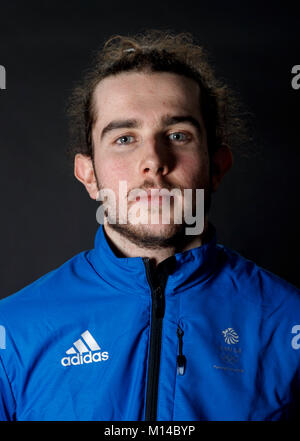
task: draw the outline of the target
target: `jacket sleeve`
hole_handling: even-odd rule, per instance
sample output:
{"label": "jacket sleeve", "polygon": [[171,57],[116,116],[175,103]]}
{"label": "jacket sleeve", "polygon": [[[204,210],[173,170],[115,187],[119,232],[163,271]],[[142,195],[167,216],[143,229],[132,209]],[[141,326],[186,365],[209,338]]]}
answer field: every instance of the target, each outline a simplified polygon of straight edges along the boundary
{"label": "jacket sleeve", "polygon": [[1,349],[0,352],[0,421],[13,421],[15,413],[15,401],[9,381],[5,370],[1,356]]}

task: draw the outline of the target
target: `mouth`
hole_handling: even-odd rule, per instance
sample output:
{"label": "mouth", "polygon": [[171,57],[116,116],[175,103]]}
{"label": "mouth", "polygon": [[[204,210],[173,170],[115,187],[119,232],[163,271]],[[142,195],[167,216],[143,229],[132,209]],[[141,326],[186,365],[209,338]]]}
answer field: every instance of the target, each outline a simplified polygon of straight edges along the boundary
{"label": "mouth", "polygon": [[143,190],[143,194],[139,196],[137,196],[136,201],[139,201],[143,203],[152,203],[157,205],[162,205],[164,198],[163,196],[158,193],[163,189],[159,188],[154,188],[147,190]]}

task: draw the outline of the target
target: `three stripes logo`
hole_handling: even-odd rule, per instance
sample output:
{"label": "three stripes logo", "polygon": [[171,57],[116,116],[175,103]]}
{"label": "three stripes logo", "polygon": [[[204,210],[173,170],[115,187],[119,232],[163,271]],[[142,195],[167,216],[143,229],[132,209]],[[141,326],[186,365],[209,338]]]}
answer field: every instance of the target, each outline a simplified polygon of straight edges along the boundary
{"label": "three stripes logo", "polygon": [[61,361],[62,366],[79,365],[86,364],[94,362],[106,361],[109,357],[108,352],[101,352],[101,348],[93,337],[87,329],[86,331],[82,333],[80,338],[74,342],[72,347],[66,351],[67,356],[62,358]]}

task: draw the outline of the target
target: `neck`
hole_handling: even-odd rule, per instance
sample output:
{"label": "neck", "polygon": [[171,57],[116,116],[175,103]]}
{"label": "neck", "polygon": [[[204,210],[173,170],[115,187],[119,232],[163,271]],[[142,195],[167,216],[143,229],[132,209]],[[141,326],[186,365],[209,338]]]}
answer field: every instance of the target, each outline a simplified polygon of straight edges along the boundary
{"label": "neck", "polygon": [[167,247],[148,248],[141,246],[139,246],[131,241],[118,231],[114,230],[108,223],[104,223],[104,232],[111,248],[118,257],[148,257],[156,267],[161,262],[176,253],[183,252],[203,245],[204,244],[208,228],[208,220],[206,216],[203,232],[199,235],[183,236],[181,240],[178,240],[175,245],[171,245]]}

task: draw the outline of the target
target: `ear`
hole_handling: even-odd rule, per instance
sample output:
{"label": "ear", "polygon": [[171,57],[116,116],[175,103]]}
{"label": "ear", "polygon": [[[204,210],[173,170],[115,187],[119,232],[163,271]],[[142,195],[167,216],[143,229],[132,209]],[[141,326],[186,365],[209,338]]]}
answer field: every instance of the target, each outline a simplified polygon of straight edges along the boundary
{"label": "ear", "polygon": [[212,174],[212,192],[216,192],[225,174],[229,171],[233,164],[233,156],[231,151],[228,145],[222,144],[213,155],[211,159],[212,163],[212,168],[211,166]]}
{"label": "ear", "polygon": [[76,154],[74,162],[74,174],[77,179],[84,185],[87,191],[92,199],[96,199],[98,194],[98,186],[91,157],[86,155],[80,154]]}

